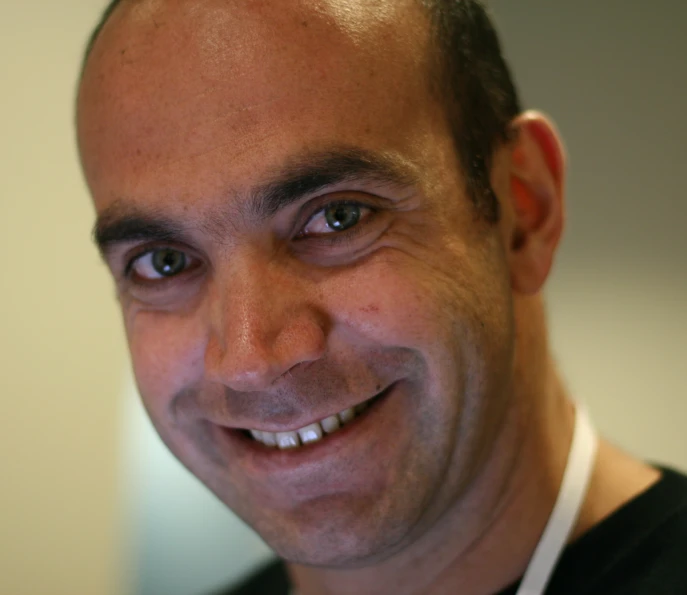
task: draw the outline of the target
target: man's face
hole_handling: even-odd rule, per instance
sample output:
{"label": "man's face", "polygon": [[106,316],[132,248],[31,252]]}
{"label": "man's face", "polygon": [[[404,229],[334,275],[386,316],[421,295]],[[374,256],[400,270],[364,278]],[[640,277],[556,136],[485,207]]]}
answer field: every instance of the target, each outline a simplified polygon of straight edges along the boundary
{"label": "man's face", "polygon": [[[346,566],[384,558],[421,535],[465,492],[492,444],[504,414],[513,361],[513,325],[505,259],[498,231],[480,220],[467,196],[441,104],[430,95],[426,20],[414,1],[339,1],[312,3],[195,1],[124,3],[104,30],[89,63],[79,98],[79,139],[86,176],[95,200],[107,262],[116,281],[138,386],[155,427],[174,454],[284,558],[305,563]],[[375,398],[365,412],[337,431],[312,444],[284,450],[255,441],[245,430],[284,433],[307,426]]]}

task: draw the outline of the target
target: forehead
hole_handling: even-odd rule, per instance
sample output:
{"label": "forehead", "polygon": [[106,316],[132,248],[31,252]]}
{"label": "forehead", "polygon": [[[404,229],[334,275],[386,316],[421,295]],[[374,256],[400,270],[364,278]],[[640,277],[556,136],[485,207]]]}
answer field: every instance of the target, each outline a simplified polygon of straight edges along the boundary
{"label": "forehead", "polygon": [[428,24],[417,0],[227,1],[214,0],[124,1],[104,28],[87,65],[79,97],[79,141],[86,174],[97,204],[123,195],[199,193],[225,192],[229,183],[244,191],[259,172],[279,168],[293,154],[302,154],[306,149],[325,150],[332,144],[384,151],[400,149],[416,138],[410,129],[423,127],[428,98]]}

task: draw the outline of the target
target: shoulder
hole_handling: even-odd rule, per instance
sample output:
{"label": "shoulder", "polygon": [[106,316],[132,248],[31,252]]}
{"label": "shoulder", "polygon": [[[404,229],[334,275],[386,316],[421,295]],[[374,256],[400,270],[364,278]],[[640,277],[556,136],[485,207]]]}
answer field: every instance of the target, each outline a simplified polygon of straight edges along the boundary
{"label": "shoulder", "polygon": [[663,474],[658,483],[629,503],[595,529],[571,546],[577,562],[588,560],[591,571],[589,577],[593,588],[588,592],[612,595],[675,595],[687,593],[687,476],[669,468],[659,467]]}

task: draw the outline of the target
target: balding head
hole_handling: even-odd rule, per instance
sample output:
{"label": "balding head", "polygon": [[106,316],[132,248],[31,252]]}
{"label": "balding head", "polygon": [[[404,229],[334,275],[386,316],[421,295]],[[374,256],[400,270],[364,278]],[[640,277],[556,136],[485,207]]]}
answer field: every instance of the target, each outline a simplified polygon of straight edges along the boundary
{"label": "balding head", "polygon": [[[83,160],[89,180],[104,174],[99,155],[130,165],[131,177],[141,184],[135,165],[146,160],[146,174],[157,176],[168,169],[169,181],[185,167],[196,168],[194,160],[216,155],[238,167],[246,160],[251,165],[268,144],[272,155],[263,157],[263,164],[280,165],[279,150],[298,153],[318,142],[328,148],[334,138],[341,145],[358,146],[362,138],[388,134],[399,137],[398,120],[413,126],[429,125],[424,120],[442,118],[429,91],[428,73],[427,28],[416,26],[423,15],[414,0],[369,2],[329,1],[306,3],[241,2],[229,3],[220,0],[155,2],[151,1],[123,2],[102,31],[85,70],[79,98],[79,129]],[[396,122],[381,123],[379,111],[395,112]],[[117,171],[117,185],[128,179]]]}
{"label": "balding head", "polygon": [[[430,79],[436,91],[444,98],[458,156],[465,171],[469,195],[484,215],[491,220],[498,219],[499,207],[490,184],[489,173],[493,151],[501,143],[510,139],[512,132],[508,125],[521,110],[519,99],[508,68],[502,56],[500,45],[492,23],[481,0],[422,0],[418,3],[425,9],[429,23],[418,22],[419,28],[428,23],[432,35],[431,51],[432,73]],[[84,56],[82,73],[102,30],[120,4],[130,2],[141,4],[140,0],[112,0],[103,13],[102,17],[89,39]]]}

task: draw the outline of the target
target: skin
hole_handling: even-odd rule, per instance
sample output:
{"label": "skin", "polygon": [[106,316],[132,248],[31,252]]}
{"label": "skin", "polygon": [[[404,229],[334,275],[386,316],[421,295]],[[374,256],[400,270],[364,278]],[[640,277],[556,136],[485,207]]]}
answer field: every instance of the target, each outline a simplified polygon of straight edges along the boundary
{"label": "skin", "polygon": [[[415,1],[235,2],[231,1],[125,1],[104,29],[85,70],[78,100],[78,137],[83,166],[103,230],[124,218],[162,219],[177,232],[174,239],[152,242],[145,237],[107,244],[103,253],[115,280],[140,393],[156,429],[174,454],[287,561],[301,593],[493,593],[517,579],[525,568],[554,503],[572,435],[574,411],[549,355],[542,291],[563,229],[565,160],[557,131],[543,115],[530,111],[513,121],[517,139],[496,149],[491,181],[504,213],[496,226],[481,220],[468,196],[441,102],[429,90],[429,36],[424,14]],[[298,464],[263,468],[218,437],[219,426],[276,431],[296,428],[364,401],[395,382],[393,396],[379,405],[377,418],[335,450]],[[376,157],[399,173],[403,183],[358,175],[319,190],[264,217],[257,216],[253,197],[260,187],[291,169],[322,162],[321,155],[344,151]],[[579,535],[658,478],[656,472],[602,442],[590,489],[572,537]],[[336,199],[361,202],[360,220],[346,241],[334,244],[321,209]],[[169,248],[185,253],[189,268],[165,280],[143,279],[152,272],[146,251]]]}

